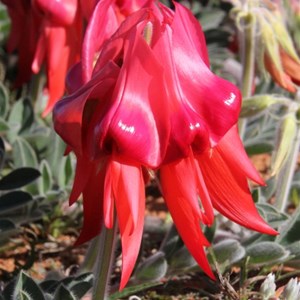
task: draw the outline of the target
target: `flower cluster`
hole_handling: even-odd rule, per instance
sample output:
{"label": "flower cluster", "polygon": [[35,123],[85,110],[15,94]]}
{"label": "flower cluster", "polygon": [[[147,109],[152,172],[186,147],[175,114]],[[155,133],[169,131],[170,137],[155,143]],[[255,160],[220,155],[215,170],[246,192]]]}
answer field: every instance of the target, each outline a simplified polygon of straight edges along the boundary
{"label": "flower cluster", "polygon": [[237,131],[237,123],[241,101],[240,92],[234,85],[214,75],[209,68],[209,60],[204,35],[198,22],[186,8],[174,1],[175,11],[155,1],[141,1],[120,19],[114,10],[117,1],[100,1],[96,6],[87,29],[83,45],[81,62],[74,66],[69,73],[67,81],[70,94],[55,105],[54,112],[55,129],[68,145],[68,151],[73,151],[77,158],[76,174],[70,198],[71,205],[83,194],[84,222],[78,243],[87,241],[99,234],[103,225],[110,229],[118,219],[122,245],[122,268],[121,289],[125,286],[131,274],[138,254],[142,236],[145,204],[144,186],[148,179],[147,170],[155,170],[159,172],[164,197],[179,233],[189,250],[202,268],[210,277],[214,277],[205,255],[204,246],[210,246],[201,230],[200,224],[211,225],[214,219],[214,208],[230,219],[251,229],[270,234],[277,234],[259,215],[252,200],[248,185],[248,178],[260,184],[264,183],[248,159]]}

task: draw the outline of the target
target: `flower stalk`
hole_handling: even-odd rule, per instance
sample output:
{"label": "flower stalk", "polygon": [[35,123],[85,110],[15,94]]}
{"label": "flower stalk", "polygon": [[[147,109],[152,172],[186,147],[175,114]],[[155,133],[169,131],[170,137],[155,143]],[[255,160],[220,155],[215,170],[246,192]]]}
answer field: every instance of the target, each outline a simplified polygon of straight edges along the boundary
{"label": "flower stalk", "polygon": [[[252,14],[248,14],[243,18],[241,19],[243,32],[240,38],[242,46],[241,49],[241,56],[243,69],[242,78],[242,84],[241,89],[243,98],[250,97],[252,94],[252,90],[254,81],[255,57],[255,38],[256,22],[254,17]],[[242,140],[246,129],[247,120],[248,119],[244,118],[239,120],[239,132]]]}
{"label": "flower stalk", "polygon": [[115,250],[115,243],[117,235],[117,223],[115,220],[113,228],[109,229],[104,226],[99,237],[97,237],[95,243],[97,244],[92,243],[91,246],[97,246],[92,249],[93,255],[92,261],[95,257],[97,258],[96,267],[94,274],[95,277],[92,300],[105,300],[109,299],[108,295],[111,273]]}

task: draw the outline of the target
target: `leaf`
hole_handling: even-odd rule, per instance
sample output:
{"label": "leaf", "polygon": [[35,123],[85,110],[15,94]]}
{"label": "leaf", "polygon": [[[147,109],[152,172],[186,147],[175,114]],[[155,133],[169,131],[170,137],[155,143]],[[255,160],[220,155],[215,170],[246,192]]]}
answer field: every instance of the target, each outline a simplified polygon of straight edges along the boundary
{"label": "leaf", "polygon": [[28,98],[24,98],[17,101],[13,106],[8,119],[8,122],[10,126],[11,130],[8,136],[9,136],[10,141],[13,142],[15,138],[16,138],[18,134],[22,134],[29,131],[33,123],[34,119],[34,111],[31,102]]}
{"label": "leaf", "polygon": [[14,222],[9,219],[0,219],[0,245],[6,242],[8,242],[7,241],[9,237],[17,232],[16,227],[14,223]]}
{"label": "leaf", "polygon": [[0,180],[0,190],[7,190],[19,188],[26,185],[35,180],[41,175],[39,171],[35,169],[26,167],[27,168],[21,168],[14,170]]}
{"label": "leaf", "polygon": [[9,104],[8,93],[6,88],[0,81],[0,117],[5,118],[8,110]]}
{"label": "leaf", "polygon": [[62,284],[58,286],[54,295],[53,300],[77,300],[75,296],[73,295],[71,291],[70,291]]}
{"label": "leaf", "polygon": [[13,294],[13,300],[26,300],[45,300],[42,291],[39,286],[35,283],[35,281],[28,276],[24,271],[21,271],[18,276],[16,280],[15,286]]}
{"label": "leaf", "polygon": [[88,282],[84,282],[84,281],[76,284],[70,288],[71,293],[77,298],[75,299],[80,299],[92,288],[92,284]]}
{"label": "leaf", "polygon": [[170,270],[170,274],[178,272],[180,270],[185,270],[191,268],[196,265],[198,265],[194,258],[191,255],[185,246],[183,246],[173,254],[169,262],[171,272]]}
{"label": "leaf", "polygon": [[218,28],[225,16],[225,12],[221,10],[211,10],[207,9],[206,8],[205,13],[202,14],[200,19],[203,31],[205,31]]}
{"label": "leaf", "polygon": [[290,219],[284,224],[282,226],[279,230],[280,234],[276,239],[277,242],[283,245],[288,245],[295,242],[300,240],[300,230],[299,232],[300,224],[300,205],[294,212]]}
{"label": "leaf", "polygon": [[285,214],[277,210],[274,206],[267,203],[259,203],[256,205],[263,218],[266,220],[269,225],[273,227],[277,227],[283,224],[289,217]]}
{"label": "leaf", "polygon": [[5,120],[0,117],[0,133],[2,133],[8,131],[10,129],[9,125]]}
{"label": "leaf", "polygon": [[277,186],[277,181],[275,177],[271,177],[266,181],[266,185],[265,187],[261,187],[261,192],[262,196],[266,199],[266,201],[270,199],[274,194],[276,190]]}
{"label": "leaf", "polygon": [[272,143],[264,142],[260,142],[258,143],[245,143],[245,149],[247,153],[249,156],[258,154],[269,153],[274,149],[274,145]]}
{"label": "leaf", "polygon": [[135,272],[135,277],[138,281],[142,282],[143,281],[157,281],[164,277],[167,271],[167,264],[164,253],[160,251],[158,251],[153,255],[147,258],[144,262],[139,265]]}
{"label": "leaf", "polygon": [[63,157],[61,158],[61,162],[58,171],[57,178],[59,186],[62,188],[66,187],[66,186],[72,177],[73,173],[73,171],[71,161],[71,157],[69,154],[67,157]]}
{"label": "leaf", "polygon": [[49,280],[51,279],[43,281],[39,284],[40,288],[46,293],[46,292],[52,294],[54,293],[56,289],[59,284],[59,281],[55,280]]}
{"label": "leaf", "polygon": [[31,195],[29,193],[22,191],[14,191],[5,194],[0,197],[0,213],[14,209],[18,208],[27,204],[31,201],[33,200]]}
{"label": "leaf", "polygon": [[61,168],[61,166],[66,146],[60,137],[53,131],[50,136],[49,139],[49,146],[47,150],[46,156],[45,158],[49,164],[50,167],[53,175],[56,178],[60,177],[59,176],[59,171]]}
{"label": "leaf", "polygon": [[94,279],[94,277],[93,273],[88,272],[86,273],[81,274],[75,278],[75,282],[83,282],[81,281],[87,282],[92,284]]}
{"label": "leaf", "polygon": [[13,150],[13,159],[15,168],[26,167],[30,167],[38,169],[38,164],[37,157],[34,150],[26,140],[18,136],[12,146]]}
{"label": "leaf", "polygon": [[39,192],[41,195],[45,195],[51,188],[53,183],[52,178],[52,173],[49,165],[47,161],[43,159],[40,165],[41,177],[38,182],[38,186]]}
{"label": "leaf", "polygon": [[249,246],[246,250],[246,254],[250,257],[249,262],[249,264],[259,265],[262,264],[268,264],[280,262],[287,258],[289,256],[289,252],[285,250],[282,246],[275,242],[259,242],[261,243],[256,243]]}
{"label": "leaf", "polygon": [[124,298],[126,299],[129,296],[137,293],[144,290],[161,285],[163,284],[159,282],[149,282],[147,283],[146,283],[129,287],[123,289],[122,291],[118,292],[115,293],[109,296],[109,300],[118,300]]}
{"label": "leaf", "polygon": [[244,248],[237,240],[232,239],[228,239],[220,242],[214,245],[213,244],[213,249],[218,262],[221,264],[226,264],[227,266],[235,263],[239,261],[244,257],[246,252]]}

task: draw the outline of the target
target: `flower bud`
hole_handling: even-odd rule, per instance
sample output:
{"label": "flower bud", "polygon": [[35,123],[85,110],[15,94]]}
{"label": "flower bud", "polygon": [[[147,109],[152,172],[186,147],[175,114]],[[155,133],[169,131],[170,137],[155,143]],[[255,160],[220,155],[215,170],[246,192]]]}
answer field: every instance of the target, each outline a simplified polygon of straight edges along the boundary
{"label": "flower bud", "polygon": [[294,113],[289,113],[289,114],[285,116],[280,125],[279,132],[279,140],[276,151],[276,154],[273,165],[273,170],[272,175],[276,175],[280,170],[283,166],[288,158],[292,149],[291,146],[292,142],[295,138],[297,133],[297,127],[296,118]]}
{"label": "flower bud", "polygon": [[249,117],[254,116],[263,111],[272,105],[276,103],[279,103],[280,101],[279,99],[274,97],[271,95],[257,95],[249,98],[245,98],[242,104],[242,108],[241,110],[240,117]]}
{"label": "flower bud", "polygon": [[275,280],[275,275],[272,273],[270,273],[266,278],[262,284],[260,288],[260,292],[263,298],[261,299],[265,300],[269,299],[269,298],[274,296],[275,294],[276,287]]}
{"label": "flower bud", "polygon": [[294,278],[290,279],[284,290],[283,295],[284,299],[287,300],[292,300],[299,299],[300,297],[300,282],[298,282],[297,278]]}

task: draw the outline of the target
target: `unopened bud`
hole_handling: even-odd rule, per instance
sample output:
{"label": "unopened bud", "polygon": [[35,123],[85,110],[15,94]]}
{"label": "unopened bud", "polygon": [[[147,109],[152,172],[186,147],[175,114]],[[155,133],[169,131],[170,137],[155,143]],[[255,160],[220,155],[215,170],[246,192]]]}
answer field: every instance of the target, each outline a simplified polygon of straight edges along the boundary
{"label": "unopened bud", "polygon": [[294,278],[290,279],[283,292],[283,296],[285,300],[293,300],[300,299],[300,282],[298,282],[297,278]]}
{"label": "unopened bud", "polygon": [[266,278],[262,284],[260,288],[260,292],[263,300],[266,300],[274,296],[275,294],[276,288],[275,279],[275,275],[272,273],[270,273]]}
{"label": "unopened bud", "polygon": [[255,96],[243,99],[242,107],[240,115],[242,118],[254,116],[261,112],[265,110],[272,105],[280,102],[281,101],[277,98],[270,95],[257,95]]}
{"label": "unopened bud", "polygon": [[285,26],[284,22],[281,17],[282,16],[275,16],[270,18],[270,23],[275,33],[279,43],[284,52],[285,52],[296,61],[300,62],[292,41],[292,40]]}
{"label": "unopened bud", "polygon": [[289,113],[287,116],[286,115],[280,125],[279,132],[279,140],[278,144],[275,158],[273,166],[273,170],[272,175],[276,175],[283,166],[288,158],[291,152],[292,148],[292,143],[296,136],[297,132],[297,127],[296,118],[294,113]]}

